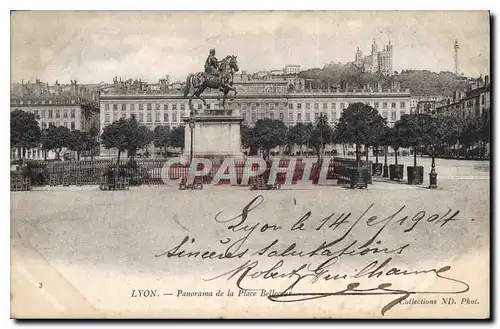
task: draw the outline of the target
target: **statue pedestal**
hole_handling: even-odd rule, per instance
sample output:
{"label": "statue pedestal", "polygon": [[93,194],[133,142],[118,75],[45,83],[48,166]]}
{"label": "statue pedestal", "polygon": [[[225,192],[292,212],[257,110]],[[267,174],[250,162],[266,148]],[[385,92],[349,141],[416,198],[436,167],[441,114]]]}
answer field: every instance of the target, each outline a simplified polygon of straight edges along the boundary
{"label": "statue pedestal", "polygon": [[[234,111],[215,110],[210,112],[206,111],[202,114],[194,116],[193,143],[193,157],[226,157],[243,158],[244,156],[241,150],[241,136],[240,129],[243,118]],[[189,125],[190,117],[184,117],[183,120],[185,124],[185,146],[183,156],[189,159],[191,148],[191,129]]]}

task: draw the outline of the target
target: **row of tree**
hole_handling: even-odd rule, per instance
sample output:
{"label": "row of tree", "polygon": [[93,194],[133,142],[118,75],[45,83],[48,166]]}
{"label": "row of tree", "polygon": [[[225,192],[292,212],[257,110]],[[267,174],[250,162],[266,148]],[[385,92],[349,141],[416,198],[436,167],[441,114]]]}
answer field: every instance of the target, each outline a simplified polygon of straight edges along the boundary
{"label": "row of tree", "polygon": [[171,130],[164,126],[157,126],[153,132],[145,126],[138,123],[134,118],[128,119],[121,119],[104,128],[100,137],[97,128],[92,128],[88,131],[72,130],[63,126],[51,126],[41,130],[34,114],[20,110],[16,110],[11,113],[11,149],[17,149],[18,158],[23,158],[26,150],[38,147],[42,148],[46,160],[48,151],[54,151],[56,159],[60,159],[61,150],[66,149],[76,152],[78,161],[82,152],[88,152],[92,157],[100,142],[107,148],[117,148],[119,158],[121,153],[126,151],[129,156],[134,156],[139,149],[146,148],[152,143],[166,154],[167,147],[184,148],[184,127],[178,127]]}
{"label": "row of tree", "polygon": [[[489,111],[478,118],[436,117],[426,114],[415,114],[403,115],[393,128],[388,127],[385,119],[381,117],[377,110],[363,103],[353,103],[343,112],[336,126],[332,128],[328,123],[326,116],[320,115],[314,124],[305,124],[301,123],[289,128],[280,120],[263,119],[257,121],[253,127],[242,126],[242,147],[250,149],[250,154],[261,153],[264,158],[268,158],[271,150],[277,147],[283,147],[286,154],[291,154],[292,147],[297,146],[301,151],[304,146],[314,149],[320,161],[326,145],[332,145],[345,143],[355,144],[358,161],[363,146],[366,153],[369,147],[376,149],[382,146],[391,146],[396,152],[400,148],[413,148],[414,154],[421,153],[437,152],[441,155],[457,156],[461,155],[467,157],[473,149],[480,155],[484,155],[484,149],[490,140],[490,118]],[[33,113],[16,110],[11,113],[11,147],[18,149],[21,157],[21,150],[41,146],[43,151],[53,150],[59,159],[62,148],[66,148],[76,152],[79,160],[81,152],[94,150],[101,142],[107,149],[114,148],[118,150],[118,159],[125,150],[129,156],[133,157],[139,149],[147,148],[151,144],[160,149],[165,156],[168,148],[184,148],[184,127],[180,126],[170,130],[168,126],[157,126],[153,132],[133,118],[129,119],[121,119],[105,127],[100,137],[96,128],[87,132],[52,126],[41,131]]]}
{"label": "row of tree", "polygon": [[[258,120],[252,128],[246,126],[242,127],[242,143],[245,148],[249,148],[251,154],[261,153],[264,158],[268,157],[271,150],[277,147],[283,147],[288,153],[294,145],[301,150],[304,145],[315,150],[319,161],[326,145],[331,145],[347,143],[355,145],[358,158],[364,146],[365,152],[371,147],[377,149],[383,146],[389,146],[397,152],[400,148],[412,148],[414,154],[435,152],[443,156],[455,156],[462,155],[468,157],[470,148],[476,146],[480,156],[484,154],[484,148],[490,139],[490,120],[489,111],[479,118],[433,117],[428,114],[413,114],[403,115],[399,121],[390,129],[385,119],[379,114],[377,110],[363,103],[353,103],[342,114],[337,125],[333,128],[329,125],[325,116],[320,116],[314,124],[307,124],[299,123],[289,129],[279,120],[264,119]],[[457,148],[464,153],[454,152]]]}

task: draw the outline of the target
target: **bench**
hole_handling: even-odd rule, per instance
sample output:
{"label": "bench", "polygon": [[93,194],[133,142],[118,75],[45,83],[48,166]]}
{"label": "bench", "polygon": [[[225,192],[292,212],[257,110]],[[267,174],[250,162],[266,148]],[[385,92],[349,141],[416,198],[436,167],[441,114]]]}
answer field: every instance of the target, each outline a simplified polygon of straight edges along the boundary
{"label": "bench", "polygon": [[281,188],[281,184],[275,182],[274,184],[269,184],[265,183],[264,178],[263,176],[259,176],[255,177],[251,177],[250,188],[252,190],[274,190],[279,189]]}
{"label": "bench", "polygon": [[187,181],[187,177],[185,176],[183,176],[179,185],[179,190],[184,190],[188,189],[192,190],[199,189],[203,189],[203,183],[202,178],[197,176],[194,180],[192,184],[188,184]]}

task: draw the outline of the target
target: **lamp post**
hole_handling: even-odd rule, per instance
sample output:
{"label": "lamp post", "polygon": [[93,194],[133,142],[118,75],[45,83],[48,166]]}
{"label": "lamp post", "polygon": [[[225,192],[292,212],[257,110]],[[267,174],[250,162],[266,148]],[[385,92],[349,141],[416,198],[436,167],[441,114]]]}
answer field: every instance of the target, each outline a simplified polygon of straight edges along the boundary
{"label": "lamp post", "polygon": [[388,172],[387,157],[388,149],[387,144],[384,149],[384,158],[383,173],[383,177],[389,177]]}
{"label": "lamp post", "polygon": [[429,174],[429,179],[430,177],[429,183],[429,187],[430,189],[434,189],[437,188],[437,174],[435,170],[435,147],[433,144],[432,149],[432,155],[431,170]]}
{"label": "lamp post", "polygon": [[190,132],[190,165],[191,165],[193,158],[193,144],[194,146],[193,136],[195,125],[195,121],[193,115],[193,111],[191,111],[190,114],[190,118],[188,124],[189,124]]}

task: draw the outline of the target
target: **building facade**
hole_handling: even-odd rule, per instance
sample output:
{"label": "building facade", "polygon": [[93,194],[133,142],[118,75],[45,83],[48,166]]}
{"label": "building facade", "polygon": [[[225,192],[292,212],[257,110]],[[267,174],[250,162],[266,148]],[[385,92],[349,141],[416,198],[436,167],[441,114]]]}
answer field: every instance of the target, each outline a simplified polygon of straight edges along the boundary
{"label": "building facade", "polygon": [[[410,91],[395,89],[370,91],[340,90],[335,91],[289,90],[289,81],[283,80],[271,81],[259,80],[235,81],[235,86],[238,92],[237,97],[225,107],[238,112],[244,119],[243,124],[252,126],[257,120],[267,118],[280,120],[290,127],[298,123],[314,123],[322,112],[327,118],[329,123],[333,126],[337,123],[343,110],[348,107],[350,103],[361,102],[367,104],[378,110],[382,117],[386,118],[389,125],[393,125],[402,115],[410,113]],[[171,90],[164,92],[156,92],[134,91],[124,92],[114,88],[102,91],[100,99],[100,125],[101,129],[121,118],[130,118],[134,116],[140,122],[152,130],[157,126],[166,126],[173,128],[183,125],[183,118],[188,117],[189,113],[188,100],[184,99],[180,90]],[[208,91],[201,96],[207,100],[208,109],[216,110],[221,108],[219,91]],[[113,150],[101,149],[101,155],[113,156],[117,153]],[[201,101],[193,99],[193,105],[195,110],[204,108]]]}
{"label": "building facade", "polygon": [[[50,126],[63,126],[71,130],[75,130],[88,131],[92,128],[99,129],[99,111],[98,92],[90,90],[77,84],[76,81],[72,81],[70,85],[61,85],[56,81],[55,85],[50,86],[37,80],[34,84],[29,83],[15,84],[12,89],[10,101],[10,111],[19,110],[35,114],[41,130],[46,129]],[[25,150],[25,158],[30,159],[43,159],[44,156],[40,147],[29,150]],[[12,159],[19,157],[18,150],[12,150],[11,157]],[[47,155],[47,159],[53,159],[55,155],[54,151],[49,151]]]}
{"label": "building facade", "polygon": [[455,91],[452,97],[443,100],[437,103],[435,110],[436,115],[449,115],[456,116],[460,118],[481,117],[485,112],[490,111],[490,85],[489,76],[485,76],[484,81],[482,77],[469,81],[469,83],[466,91]]}

